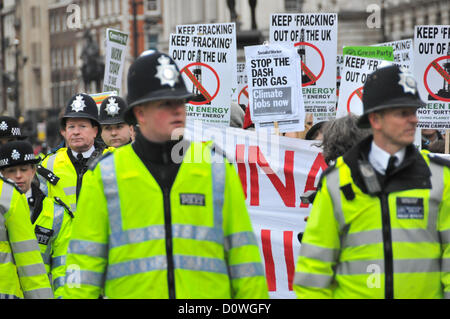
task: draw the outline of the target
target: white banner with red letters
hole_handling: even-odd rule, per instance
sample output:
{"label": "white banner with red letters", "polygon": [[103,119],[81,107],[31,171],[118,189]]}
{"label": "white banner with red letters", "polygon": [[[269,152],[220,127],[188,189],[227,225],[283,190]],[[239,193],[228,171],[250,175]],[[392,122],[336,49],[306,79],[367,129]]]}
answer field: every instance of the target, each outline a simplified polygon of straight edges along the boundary
{"label": "white banner with red letters", "polygon": [[233,162],[235,166],[242,183],[254,231],[257,237],[264,266],[271,298],[291,299],[296,297],[292,289],[295,269],[300,247],[298,234],[304,230],[306,224],[304,218],[309,215],[310,205],[302,204],[299,196],[307,191],[316,189],[321,174],[327,167],[320,149],[315,145],[318,141],[309,141],[268,134],[266,131],[250,131],[228,127],[224,128],[215,127],[199,122],[192,122],[187,125],[185,137],[191,140],[203,141],[212,140],[224,151],[228,159]]}

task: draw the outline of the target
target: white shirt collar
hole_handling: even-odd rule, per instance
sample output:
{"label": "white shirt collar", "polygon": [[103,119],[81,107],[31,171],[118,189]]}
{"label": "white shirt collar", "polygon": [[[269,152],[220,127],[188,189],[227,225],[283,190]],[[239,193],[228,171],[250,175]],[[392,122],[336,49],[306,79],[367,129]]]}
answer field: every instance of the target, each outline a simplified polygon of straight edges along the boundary
{"label": "white shirt collar", "polygon": [[[374,168],[376,170],[380,173],[384,175],[388,165],[389,159],[391,155],[387,152],[376,145],[376,143],[372,140],[371,148],[368,159],[370,163]],[[397,160],[394,166],[398,167],[402,162],[405,156],[406,151],[406,147],[404,147],[393,155],[393,156],[397,157]]]}
{"label": "white shirt collar", "polygon": [[32,189],[30,188],[25,194],[27,199],[31,197],[32,197]]}
{"label": "white shirt collar", "polygon": [[[95,148],[93,144],[90,149],[88,151],[84,152],[82,152],[83,157],[85,158],[89,158],[95,150]],[[71,149],[73,155],[76,160],[78,153],[79,152],[75,152],[75,151]]]}

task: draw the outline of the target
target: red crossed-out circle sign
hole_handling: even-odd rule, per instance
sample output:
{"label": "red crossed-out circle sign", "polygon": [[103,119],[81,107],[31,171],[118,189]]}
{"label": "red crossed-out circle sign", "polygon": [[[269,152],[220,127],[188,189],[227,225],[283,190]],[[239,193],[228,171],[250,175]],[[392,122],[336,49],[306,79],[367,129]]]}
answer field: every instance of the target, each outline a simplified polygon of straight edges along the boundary
{"label": "red crossed-out circle sign", "polygon": [[450,74],[447,73],[438,62],[445,59],[450,59],[450,56],[444,56],[436,59],[432,61],[425,71],[423,81],[424,81],[424,85],[429,94],[436,99],[441,101],[450,102],[450,98],[446,98],[439,96],[432,92],[430,88],[427,80],[428,78],[429,72],[432,67],[436,70],[439,75],[443,77],[445,81],[447,81],[450,85]]}
{"label": "red crossed-out circle sign", "polygon": [[351,94],[350,95],[347,102],[347,109],[348,113],[352,113],[351,112],[350,108],[351,102],[354,96],[358,96],[361,100],[362,102],[363,90],[363,86],[357,89]]}
{"label": "red crossed-out circle sign", "polygon": [[238,104],[243,104],[245,103],[241,103],[241,98],[247,97],[245,98],[247,98],[247,102],[246,104],[248,108],[249,102],[249,97],[247,89],[248,89],[248,85],[244,87],[240,92],[238,96]]}
{"label": "red crossed-out circle sign", "polygon": [[304,83],[302,83],[302,87],[305,87],[314,84],[322,75],[324,71],[325,64],[325,60],[323,55],[321,51],[314,45],[310,43],[306,42],[299,42],[294,44],[295,47],[302,45],[305,45],[310,47],[314,49],[319,55],[321,59],[321,69],[318,75],[316,76],[301,60],[301,68],[305,74],[307,74],[311,81]]}
{"label": "red crossed-out circle sign", "polygon": [[[181,73],[184,73],[189,79],[198,89],[202,94],[205,98],[205,101],[198,102],[192,101],[187,102],[194,105],[201,105],[209,103],[216,97],[220,89],[220,80],[218,75],[216,71],[210,66],[206,64],[199,62],[195,62],[185,66],[181,71]],[[212,96],[201,83],[197,79],[190,69],[195,66],[199,66],[204,67],[211,71],[216,79],[217,83],[217,88]]]}

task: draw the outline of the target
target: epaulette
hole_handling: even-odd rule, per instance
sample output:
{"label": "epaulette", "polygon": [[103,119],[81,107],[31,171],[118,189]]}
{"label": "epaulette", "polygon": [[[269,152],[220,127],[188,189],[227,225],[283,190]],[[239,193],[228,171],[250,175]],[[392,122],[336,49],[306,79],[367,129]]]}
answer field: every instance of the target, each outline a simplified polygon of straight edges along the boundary
{"label": "epaulette", "polygon": [[88,165],[88,169],[92,171],[94,170],[97,165],[101,160],[110,156],[113,155],[113,152],[108,152],[104,154],[100,156],[99,156]]}
{"label": "epaulette", "polygon": [[57,176],[51,171],[41,165],[38,165],[37,168],[37,173],[44,178],[53,185],[56,185],[59,181],[61,179]]}
{"label": "epaulette", "polygon": [[6,179],[4,176],[0,175],[0,179],[4,181],[2,182],[5,182],[10,185],[14,187],[20,194],[24,194],[24,193],[13,180],[9,179]]}
{"label": "epaulette", "polygon": [[54,197],[55,202],[59,205],[63,207],[67,211],[71,218],[74,218],[73,212],[71,210],[59,197]]}
{"label": "epaulette", "polygon": [[431,153],[429,153],[427,154],[430,161],[437,164],[442,166],[446,166],[450,168],[450,160],[438,155]]}

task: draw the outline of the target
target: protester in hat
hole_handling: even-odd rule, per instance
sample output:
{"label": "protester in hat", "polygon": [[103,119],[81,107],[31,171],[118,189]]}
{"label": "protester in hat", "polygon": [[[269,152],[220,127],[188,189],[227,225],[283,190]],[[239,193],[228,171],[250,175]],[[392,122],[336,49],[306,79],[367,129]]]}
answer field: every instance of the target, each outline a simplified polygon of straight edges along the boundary
{"label": "protester in hat", "polygon": [[240,107],[240,105],[235,102],[231,102],[230,115],[230,127],[241,128],[243,128],[243,126],[245,114],[244,110]]}
{"label": "protester in hat", "polygon": [[72,214],[66,205],[59,198],[51,199],[46,197],[36,184],[32,183],[37,170],[36,166],[40,160],[34,157],[32,145],[26,141],[15,141],[3,145],[0,149],[0,171],[4,177],[13,181],[26,196],[29,208],[29,214],[40,249],[47,273],[52,281],[52,286],[55,297],[61,297],[63,288],[65,281],[65,261],[68,244],[70,237]]}
{"label": "protester in hat", "polygon": [[27,138],[28,137],[21,134],[21,129],[19,125],[18,120],[12,117],[6,116],[0,116],[0,145],[4,144],[8,142],[19,140],[23,140]]}
{"label": "protester in hat", "polygon": [[48,155],[42,162],[42,167],[58,177],[59,181],[44,180],[39,176],[41,183],[41,187],[49,197],[58,197],[69,206],[73,213],[76,211],[76,203],[81,188],[83,175],[87,170],[89,165],[108,151],[112,151],[114,148],[106,148],[95,140],[100,131],[100,124],[98,120],[98,108],[93,98],[86,94],[79,93],[75,95],[68,101],[65,112],[60,121],[61,127],[61,134],[65,139],[67,147],[60,148],[55,152]]}
{"label": "protester in hat", "polygon": [[86,174],[79,201],[79,210],[74,222],[67,263],[79,265],[78,271],[95,275],[81,277],[81,282],[76,282],[77,272],[68,272],[65,294],[66,298],[97,298],[103,289],[107,298],[268,298],[268,290],[259,252],[246,206],[241,182],[234,168],[211,143],[192,142],[185,140],[173,140],[185,126],[186,116],[185,102],[194,96],[187,90],[180,72],[174,61],[168,55],[155,51],[147,51],[131,65],[128,75],[128,107],[124,115],[129,124],[138,123],[140,130],[134,143],[119,148],[99,161],[96,167]]}
{"label": "protester in hat", "polygon": [[438,130],[434,129],[423,129],[421,130],[422,140],[422,149],[429,149],[429,146],[434,142],[440,140],[444,140],[443,136],[442,135]]}
{"label": "protester in hat", "polygon": [[450,298],[450,265],[447,261],[450,257],[450,214],[449,162],[426,152],[420,153],[413,144],[417,122],[416,109],[425,105],[420,99],[414,77],[406,69],[393,65],[380,68],[369,76],[363,88],[363,114],[358,121],[358,126],[362,128],[370,127],[373,133],[336,160],[336,164],[324,173],[304,233],[294,281],[294,289],[299,298]]}
{"label": "protester in hat", "polygon": [[322,140],[323,138],[323,128],[324,124],[328,121],[320,121],[315,124],[306,132],[305,136],[305,140]]}
{"label": "protester in hat", "polygon": [[127,106],[125,101],[120,96],[110,96],[103,101],[100,107],[99,121],[101,125],[101,136],[104,142],[108,146],[114,147],[116,148],[122,146],[131,142],[134,133],[133,130],[133,126],[126,123],[123,118],[123,114]]}

